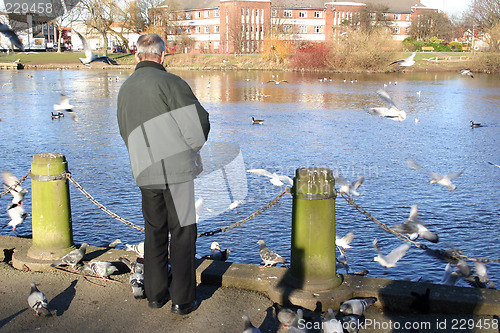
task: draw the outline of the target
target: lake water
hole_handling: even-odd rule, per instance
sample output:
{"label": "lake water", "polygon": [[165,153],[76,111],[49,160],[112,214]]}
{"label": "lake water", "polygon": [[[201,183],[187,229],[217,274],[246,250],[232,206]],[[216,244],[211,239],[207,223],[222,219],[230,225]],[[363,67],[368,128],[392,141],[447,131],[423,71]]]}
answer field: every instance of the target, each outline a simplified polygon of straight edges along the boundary
{"label": "lake water", "polygon": [[[500,168],[488,163],[500,164],[500,76],[476,74],[474,78],[451,73],[333,74],[255,72],[174,71],[188,82],[209,113],[212,127],[209,142],[231,142],[240,148],[244,169],[260,168],[293,177],[297,168],[311,166],[328,167],[353,182],[360,174],[366,176],[357,202],[379,220],[390,226],[401,223],[407,218],[412,204],[418,204],[420,219],[441,236],[438,244],[425,243],[436,249],[460,248],[467,256],[500,259],[499,227],[500,213]],[[142,226],[140,194],[132,178],[127,151],[118,132],[116,117],[116,99],[119,88],[132,71],[23,70],[19,71],[0,71],[0,91],[1,145],[0,167],[20,177],[28,172],[34,153],[57,152],[65,154],[72,175],[84,188],[105,206],[122,217]],[[407,278],[440,281],[446,265],[413,247],[395,268],[387,270],[372,260],[375,254],[372,244],[374,237],[379,240],[382,251],[386,253],[402,242],[364,217],[339,196],[336,200],[336,234],[342,236],[352,230],[357,234],[347,255],[352,271],[368,269],[371,277]],[[216,239],[223,248],[231,248],[231,261],[260,264],[257,241],[264,238],[268,246],[285,257],[290,257],[291,212],[292,198],[288,193],[278,204],[242,226],[212,237],[200,237],[197,244],[199,255],[209,254],[209,244]],[[104,245],[119,237],[124,243],[142,242],[143,234],[115,220],[97,208],[70,183],[74,239],[76,243],[88,242],[94,245]],[[229,225],[253,213],[284,189],[273,185],[264,177],[246,173],[244,202],[238,209],[207,217],[202,215],[198,230],[203,232]],[[375,92],[384,85],[397,106],[407,112],[407,120],[398,122],[369,115],[366,109],[385,105]],[[428,175],[410,168],[405,160],[411,157],[429,172],[444,174],[463,170],[461,177],[454,179],[457,189],[451,192],[439,184],[430,185]],[[52,105],[58,103],[60,92],[69,96],[80,121],[74,122],[69,117],[51,120]],[[31,234],[31,218],[14,232],[9,228],[0,229],[1,235],[22,236]],[[500,263],[492,263],[488,266],[490,278],[500,285]],[[265,125],[252,125],[251,116],[265,120]],[[276,80],[286,79],[288,83],[277,84],[265,83],[274,76]],[[30,193],[25,198],[27,212],[31,209]],[[471,128],[470,120],[484,124],[479,128]],[[0,219],[8,223],[7,213],[2,209]],[[219,199],[215,192],[210,199],[215,203]],[[7,207],[10,195],[1,199]],[[30,188],[29,178],[23,185]]]}

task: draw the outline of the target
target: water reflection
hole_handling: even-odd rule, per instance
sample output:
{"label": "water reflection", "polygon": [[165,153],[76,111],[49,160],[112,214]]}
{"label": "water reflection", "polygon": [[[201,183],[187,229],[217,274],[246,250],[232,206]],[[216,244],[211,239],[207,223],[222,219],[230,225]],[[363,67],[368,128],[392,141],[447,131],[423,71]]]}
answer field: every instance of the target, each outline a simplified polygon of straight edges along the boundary
{"label": "water reflection", "polygon": [[[291,72],[269,72],[173,71],[186,80],[210,114],[212,125],[210,140],[235,142],[240,146],[246,169],[261,168],[293,177],[296,168],[310,166],[330,167],[352,181],[362,174],[366,177],[358,202],[380,220],[390,226],[401,222],[408,217],[411,205],[418,204],[420,218],[441,236],[437,249],[455,245],[472,257],[498,258],[499,244],[487,242],[498,234],[499,210],[495,193],[500,190],[500,170],[486,162],[500,163],[499,107],[500,93],[498,75],[475,75],[474,79],[453,73],[331,74]],[[132,71],[64,70],[40,70],[36,71],[0,71],[0,83],[6,83],[0,91],[2,131],[0,166],[21,177],[28,171],[34,153],[57,151],[66,155],[70,170],[77,181],[108,208],[128,220],[142,226],[140,195],[132,178],[126,149],[119,135],[116,120],[116,97],[120,86]],[[291,220],[291,197],[286,195],[280,203],[245,225],[216,236],[222,247],[231,249],[232,261],[259,264],[257,239],[265,239],[267,244],[285,257],[289,256]],[[348,255],[352,270],[369,269],[372,276],[384,276],[385,270],[371,261],[375,254],[371,243],[376,236],[384,248],[392,248],[399,241],[359,214],[341,198],[337,198],[337,231],[340,236],[354,229],[356,235]],[[101,212],[71,186],[73,227],[76,242],[88,241],[93,244],[106,244],[118,237],[129,243],[141,241],[142,235]],[[206,231],[229,225],[254,212],[282,190],[261,177],[248,174],[247,178],[249,195],[239,209],[202,221],[198,230]],[[393,278],[418,278],[440,280],[445,267],[414,247],[387,276]],[[407,120],[401,123],[368,115],[366,108],[384,105],[375,92],[384,86],[396,104],[408,114]],[[442,174],[464,170],[463,175],[455,181],[458,188],[453,194],[438,185],[429,185],[429,177],[408,167],[405,160],[410,156],[428,170]],[[52,105],[59,102],[59,93],[67,94],[80,120],[74,123],[69,117],[51,120]],[[198,253],[207,254],[213,237],[198,240]],[[490,276],[499,284],[500,264],[489,264]],[[29,219],[17,229],[19,234],[31,233]],[[482,128],[470,129],[470,119],[485,124]],[[252,125],[251,116],[265,120],[265,125]],[[290,82],[277,85],[265,82],[273,78]],[[6,211],[0,211],[0,219],[8,223]],[[16,235],[5,227],[0,232],[7,235]],[[31,206],[29,193],[26,198],[27,207]],[[7,206],[8,196],[2,199]]]}

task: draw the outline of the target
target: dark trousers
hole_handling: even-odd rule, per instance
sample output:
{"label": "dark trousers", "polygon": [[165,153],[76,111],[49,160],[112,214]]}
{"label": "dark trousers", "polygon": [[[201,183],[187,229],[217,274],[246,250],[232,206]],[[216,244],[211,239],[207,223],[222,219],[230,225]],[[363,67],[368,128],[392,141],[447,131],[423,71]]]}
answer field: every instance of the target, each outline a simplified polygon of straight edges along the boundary
{"label": "dark trousers", "polygon": [[[196,284],[195,261],[197,230],[196,223],[181,227],[170,189],[167,184],[166,189],[153,189],[141,188],[142,196],[142,206],[145,223],[144,286],[146,295],[149,301],[162,301],[168,296],[170,287],[170,295],[173,304],[185,304],[194,301],[196,297]],[[169,258],[168,259],[169,233],[171,234],[170,247],[170,262],[172,278],[169,286],[168,270]]]}

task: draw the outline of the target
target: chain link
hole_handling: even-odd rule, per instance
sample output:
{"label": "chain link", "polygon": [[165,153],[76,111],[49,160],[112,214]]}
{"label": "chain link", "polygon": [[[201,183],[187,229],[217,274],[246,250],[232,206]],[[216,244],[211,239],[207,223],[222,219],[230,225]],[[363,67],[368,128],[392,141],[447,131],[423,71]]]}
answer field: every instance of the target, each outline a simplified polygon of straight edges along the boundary
{"label": "chain link", "polygon": [[425,245],[420,242],[416,242],[412,240],[407,236],[403,234],[396,232],[386,225],[374,217],[358,204],[346,193],[340,191],[340,195],[352,206],[355,207],[358,211],[376,224],[380,227],[387,232],[392,234],[404,241],[409,242],[415,246],[424,250],[433,252],[437,257],[458,261],[459,260],[471,261],[475,261],[484,263],[495,262],[500,263],[500,259],[478,258],[472,258],[465,255],[459,250],[450,250],[432,249]]}
{"label": "chain link", "polygon": [[27,174],[20,179],[9,187],[4,190],[5,191],[0,194],[0,198],[11,192],[15,187],[21,184],[27,179],[31,172],[31,169],[29,169]]}

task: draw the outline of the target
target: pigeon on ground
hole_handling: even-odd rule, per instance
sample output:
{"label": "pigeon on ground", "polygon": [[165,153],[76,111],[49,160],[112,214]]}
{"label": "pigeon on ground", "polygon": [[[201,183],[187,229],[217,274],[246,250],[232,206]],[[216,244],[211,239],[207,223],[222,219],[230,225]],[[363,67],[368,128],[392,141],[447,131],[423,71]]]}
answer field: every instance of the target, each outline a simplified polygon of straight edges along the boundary
{"label": "pigeon on ground", "polygon": [[13,197],[12,202],[13,206],[15,204],[23,204],[23,200],[25,195],[28,191],[27,189],[23,189],[17,178],[9,171],[3,171],[2,173],[2,177],[4,184],[4,189],[6,190],[10,189],[10,193]]}
{"label": "pigeon on ground", "polygon": [[323,331],[325,333],[343,333],[344,331],[343,329],[342,322],[336,319],[335,315],[332,309],[330,308],[329,307],[328,311],[325,316],[325,319],[322,325]]}
{"label": "pigeon on ground", "polygon": [[76,267],[80,262],[83,258],[86,252],[87,246],[88,248],[88,243],[85,243],[81,244],[80,248],[73,250],[58,260],[54,261],[50,266],[54,267],[62,265],[71,265],[75,271]]}
{"label": "pigeon on ground", "polygon": [[365,298],[357,298],[351,299],[340,304],[340,312],[344,315],[356,315],[361,316],[364,312],[366,310],[377,301],[377,297],[369,297]]}
{"label": "pigeon on ground", "polygon": [[308,331],[304,321],[303,310],[298,308],[296,317],[294,321],[289,327],[287,331],[287,332],[292,333],[307,333]]}
{"label": "pigeon on ground", "polygon": [[56,111],[60,113],[60,111],[63,111],[69,114],[74,121],[77,121],[76,113],[72,110],[74,106],[69,103],[69,99],[66,95],[62,94],[60,96],[60,104],[55,104],[53,105],[54,111]]}
{"label": "pigeon on ground", "polygon": [[140,258],[144,258],[144,242],[140,242],[142,243],[134,244],[125,244],[126,250],[127,251],[131,251],[135,252],[138,256]]}
{"label": "pigeon on ground", "polygon": [[353,247],[349,245],[352,241],[354,237],[354,231],[351,231],[341,238],[337,238],[336,236],[336,243],[335,241],[336,246],[341,248],[345,250],[346,249],[352,248]]}
{"label": "pigeon on ground", "polygon": [[360,324],[360,316],[358,315],[348,315],[342,317],[342,328],[343,326],[345,332],[352,333],[357,333],[359,332]]}
{"label": "pigeon on ground", "polygon": [[463,75],[467,75],[471,77],[471,78],[475,78],[474,77],[472,73],[469,69],[464,69],[459,72],[459,74]]}
{"label": "pigeon on ground", "polygon": [[218,242],[212,242],[211,245],[211,254],[206,258],[216,261],[225,261],[228,259],[229,253],[232,252],[228,249],[224,249],[226,250],[222,251]]}
{"label": "pigeon on ground", "polygon": [[251,322],[248,316],[246,314],[242,316],[242,318],[244,322],[244,328],[243,333],[261,333],[260,329],[256,328]]}
{"label": "pigeon on ground", "polygon": [[378,116],[396,121],[402,122],[406,119],[407,115],[405,111],[399,109],[392,100],[388,93],[380,88],[377,93],[380,97],[390,105],[390,108],[384,107],[378,107],[370,108],[367,112],[373,115]]}
{"label": "pigeon on ground", "polygon": [[7,37],[8,37],[12,44],[16,46],[18,48],[23,52],[24,52],[24,48],[23,44],[17,35],[14,31],[10,29],[8,25],[1,23],[0,24],[0,32],[3,34]]}
{"label": "pigeon on ground", "polygon": [[275,310],[276,316],[276,317],[281,324],[285,327],[291,326],[295,320],[297,316],[297,315],[294,311],[289,308],[284,307],[277,303],[273,303],[273,306]]}
{"label": "pigeon on ground", "polygon": [[134,296],[135,299],[143,299],[145,298],[144,289],[144,276],[143,274],[139,272],[134,272],[136,273],[131,274],[129,280],[129,282],[132,288],[132,292]]}
{"label": "pigeon on ground", "polygon": [[93,53],[87,40],[78,32],[74,30],[73,30],[78,36],[80,38],[85,54],[86,58],[79,58],[80,62],[85,65],[89,67],[92,62],[98,61],[106,63],[112,65],[120,65],[117,61],[106,56],[98,56],[94,54]]}
{"label": "pigeon on ground", "polygon": [[418,219],[418,207],[416,204],[412,206],[409,217],[403,224],[396,225],[391,228],[394,231],[398,233],[410,235],[410,239],[414,240],[418,237],[425,239],[433,243],[436,243],[440,240],[437,234],[428,230]]}
{"label": "pigeon on ground", "polygon": [[123,257],[119,257],[119,260],[123,263],[129,268],[132,273],[144,273],[144,264],[136,262],[137,261],[132,261],[127,258]]}
{"label": "pigeon on ground", "polygon": [[341,176],[338,173],[335,177],[335,181],[340,184],[340,187],[339,192],[349,194],[349,195],[360,196],[360,193],[357,192],[358,189],[362,184],[364,180],[364,176],[362,175],[358,177],[358,179],[351,184],[348,184],[346,180]]}
{"label": "pigeon on ground", "polygon": [[289,185],[293,186],[293,179],[285,175],[279,175],[275,173],[272,173],[264,169],[249,169],[251,170],[246,170],[247,172],[259,175],[265,176],[270,178],[270,182],[274,185],[276,186],[280,186],[284,185],[284,182],[288,183]]}
{"label": "pigeon on ground", "polygon": [[377,239],[374,238],[373,245],[378,255],[377,257],[374,257],[374,261],[379,262],[382,266],[386,268],[390,268],[395,267],[397,262],[403,257],[412,245],[406,242],[394,249],[386,256],[381,253],[379,248]]}
{"label": "pigeon on ground", "polygon": [[118,270],[112,263],[105,261],[101,261],[97,262],[93,262],[85,264],[82,268],[82,270],[85,270],[90,271],[96,275],[104,279],[106,279],[111,275]]}
{"label": "pigeon on ground", "polygon": [[31,215],[30,213],[26,213],[22,204],[13,204],[8,206],[7,213],[11,220],[3,227],[11,226],[13,231],[15,231],[18,225],[22,223],[23,223],[27,216]]}
{"label": "pigeon on ground", "polygon": [[398,67],[407,67],[411,66],[415,63],[414,58],[416,54],[416,52],[413,52],[410,56],[404,59],[401,59],[393,62],[388,65],[389,66],[397,63],[398,65]]}
{"label": "pigeon on ground", "polygon": [[27,300],[30,307],[35,311],[35,315],[40,316],[51,316],[51,313],[49,309],[48,302],[47,298],[43,292],[39,291],[35,283],[31,281],[31,290]]}
{"label": "pigeon on ground", "polygon": [[260,240],[256,243],[260,245],[260,251],[259,251],[261,259],[262,259],[265,265],[260,267],[270,267],[276,264],[281,263],[286,263],[287,261],[286,259],[276,253],[272,250],[267,247],[265,242],[264,240]]}

